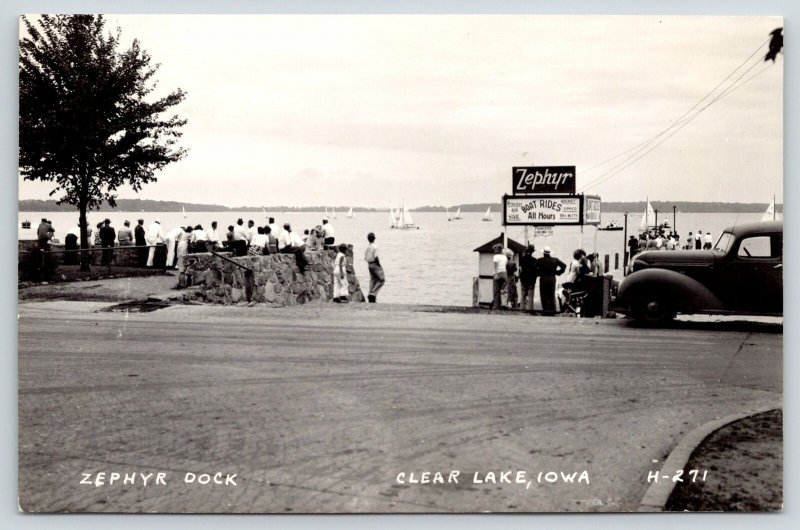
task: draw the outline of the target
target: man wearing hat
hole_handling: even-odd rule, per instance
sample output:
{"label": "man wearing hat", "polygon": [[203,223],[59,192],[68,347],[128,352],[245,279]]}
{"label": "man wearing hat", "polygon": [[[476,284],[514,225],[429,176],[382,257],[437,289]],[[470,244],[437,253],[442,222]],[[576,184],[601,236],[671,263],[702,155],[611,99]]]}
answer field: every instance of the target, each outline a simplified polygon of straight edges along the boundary
{"label": "man wearing hat", "polygon": [[323,237],[325,245],[334,245],[335,241],[335,232],[333,226],[329,222],[328,217],[324,217],[322,221],[323,225],[322,226]]}
{"label": "man wearing hat", "polygon": [[99,229],[99,234],[101,246],[104,248],[101,265],[110,265],[113,255],[113,251],[110,249],[114,247],[116,236],[115,229],[111,225],[110,219],[106,218],[103,223],[103,225]]}
{"label": "man wearing hat", "polygon": [[544,315],[552,315],[556,313],[555,291],[556,283],[555,276],[560,275],[566,270],[566,265],[560,260],[552,256],[550,247],[543,247],[544,256],[536,261],[539,278],[540,288],[540,296],[542,307],[542,311]]}
{"label": "man wearing hat", "polygon": [[148,250],[147,267],[153,267],[156,245],[164,242],[164,234],[158,219],[155,219],[153,223],[149,227],[147,231],[147,242],[150,247]]}
{"label": "man wearing hat", "polygon": [[137,249],[139,265],[140,267],[144,266],[147,258],[146,237],[146,232],[144,226],[144,219],[139,218],[137,222],[138,223],[134,230],[135,244],[139,248]]}

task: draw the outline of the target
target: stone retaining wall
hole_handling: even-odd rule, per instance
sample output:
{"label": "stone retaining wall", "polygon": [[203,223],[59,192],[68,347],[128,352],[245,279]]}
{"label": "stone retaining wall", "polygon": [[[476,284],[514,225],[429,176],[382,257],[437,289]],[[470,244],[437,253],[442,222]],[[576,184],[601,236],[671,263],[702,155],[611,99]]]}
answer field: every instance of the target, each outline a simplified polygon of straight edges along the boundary
{"label": "stone retaining wall", "polygon": [[[336,254],[335,250],[306,251],[305,255],[309,264],[305,274],[300,274],[293,254],[273,254],[265,256],[247,256],[233,258],[229,261],[209,253],[190,254],[185,258],[187,267],[186,274],[190,277],[192,286],[184,291],[182,300],[224,304],[247,302],[267,303],[278,306],[292,306],[318,300],[327,301],[333,298],[333,265]],[[363,302],[364,297],[354,271],[352,248],[350,244],[347,254],[346,267],[350,292],[350,301]],[[251,270],[246,270],[236,265],[232,261]]]}

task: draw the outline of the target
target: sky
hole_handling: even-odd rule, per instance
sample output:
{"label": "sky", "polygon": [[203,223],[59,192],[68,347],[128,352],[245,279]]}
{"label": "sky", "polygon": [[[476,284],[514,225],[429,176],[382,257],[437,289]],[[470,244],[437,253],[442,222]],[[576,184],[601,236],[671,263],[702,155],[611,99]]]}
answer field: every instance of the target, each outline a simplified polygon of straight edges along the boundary
{"label": "sky", "polygon": [[[387,207],[404,199],[409,207],[497,201],[511,190],[512,166],[576,166],[577,190],[600,195],[604,201],[670,200],[766,203],[783,197],[783,55],[774,64],[762,61],[770,31],[784,25],[780,17],[673,17],[462,15],[108,15],[108,29],[120,26],[125,44],[135,37],[160,65],[157,94],[181,88],[188,96],[176,111],[188,121],[181,144],[190,150],[185,159],[166,168],[138,194],[122,189],[120,197],[221,204],[229,206],[312,205]],[[752,66],[734,91],[705,108],[689,123],[636,161],[619,156],[662,132],[730,75],[728,84]],[[53,185],[19,181],[21,199],[45,199]]]}

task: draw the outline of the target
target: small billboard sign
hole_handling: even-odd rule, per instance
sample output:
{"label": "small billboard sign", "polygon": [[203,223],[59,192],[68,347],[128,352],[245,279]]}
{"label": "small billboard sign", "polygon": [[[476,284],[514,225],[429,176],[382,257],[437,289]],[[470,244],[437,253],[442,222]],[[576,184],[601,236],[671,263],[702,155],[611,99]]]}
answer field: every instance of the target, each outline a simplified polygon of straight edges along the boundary
{"label": "small billboard sign", "polygon": [[531,226],[542,225],[581,225],[581,196],[541,196],[521,197],[505,196],[503,204],[504,208],[504,225],[527,225]]}
{"label": "small billboard sign", "polygon": [[590,196],[584,196],[583,217],[583,224],[594,225],[599,225],[601,222],[601,200],[599,196]]}
{"label": "small billboard sign", "polygon": [[526,167],[512,167],[512,195],[517,196],[540,194],[575,194],[576,188],[575,166],[530,166]]}

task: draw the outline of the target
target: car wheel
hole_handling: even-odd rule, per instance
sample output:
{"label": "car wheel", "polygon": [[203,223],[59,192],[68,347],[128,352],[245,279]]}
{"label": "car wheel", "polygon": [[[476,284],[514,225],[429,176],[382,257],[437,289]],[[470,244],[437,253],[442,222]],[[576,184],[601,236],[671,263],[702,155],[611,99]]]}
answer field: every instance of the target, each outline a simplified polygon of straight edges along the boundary
{"label": "car wheel", "polygon": [[663,324],[672,320],[676,314],[669,296],[664,293],[658,292],[646,293],[639,296],[634,306],[633,316],[639,322],[651,325],[656,325]]}

